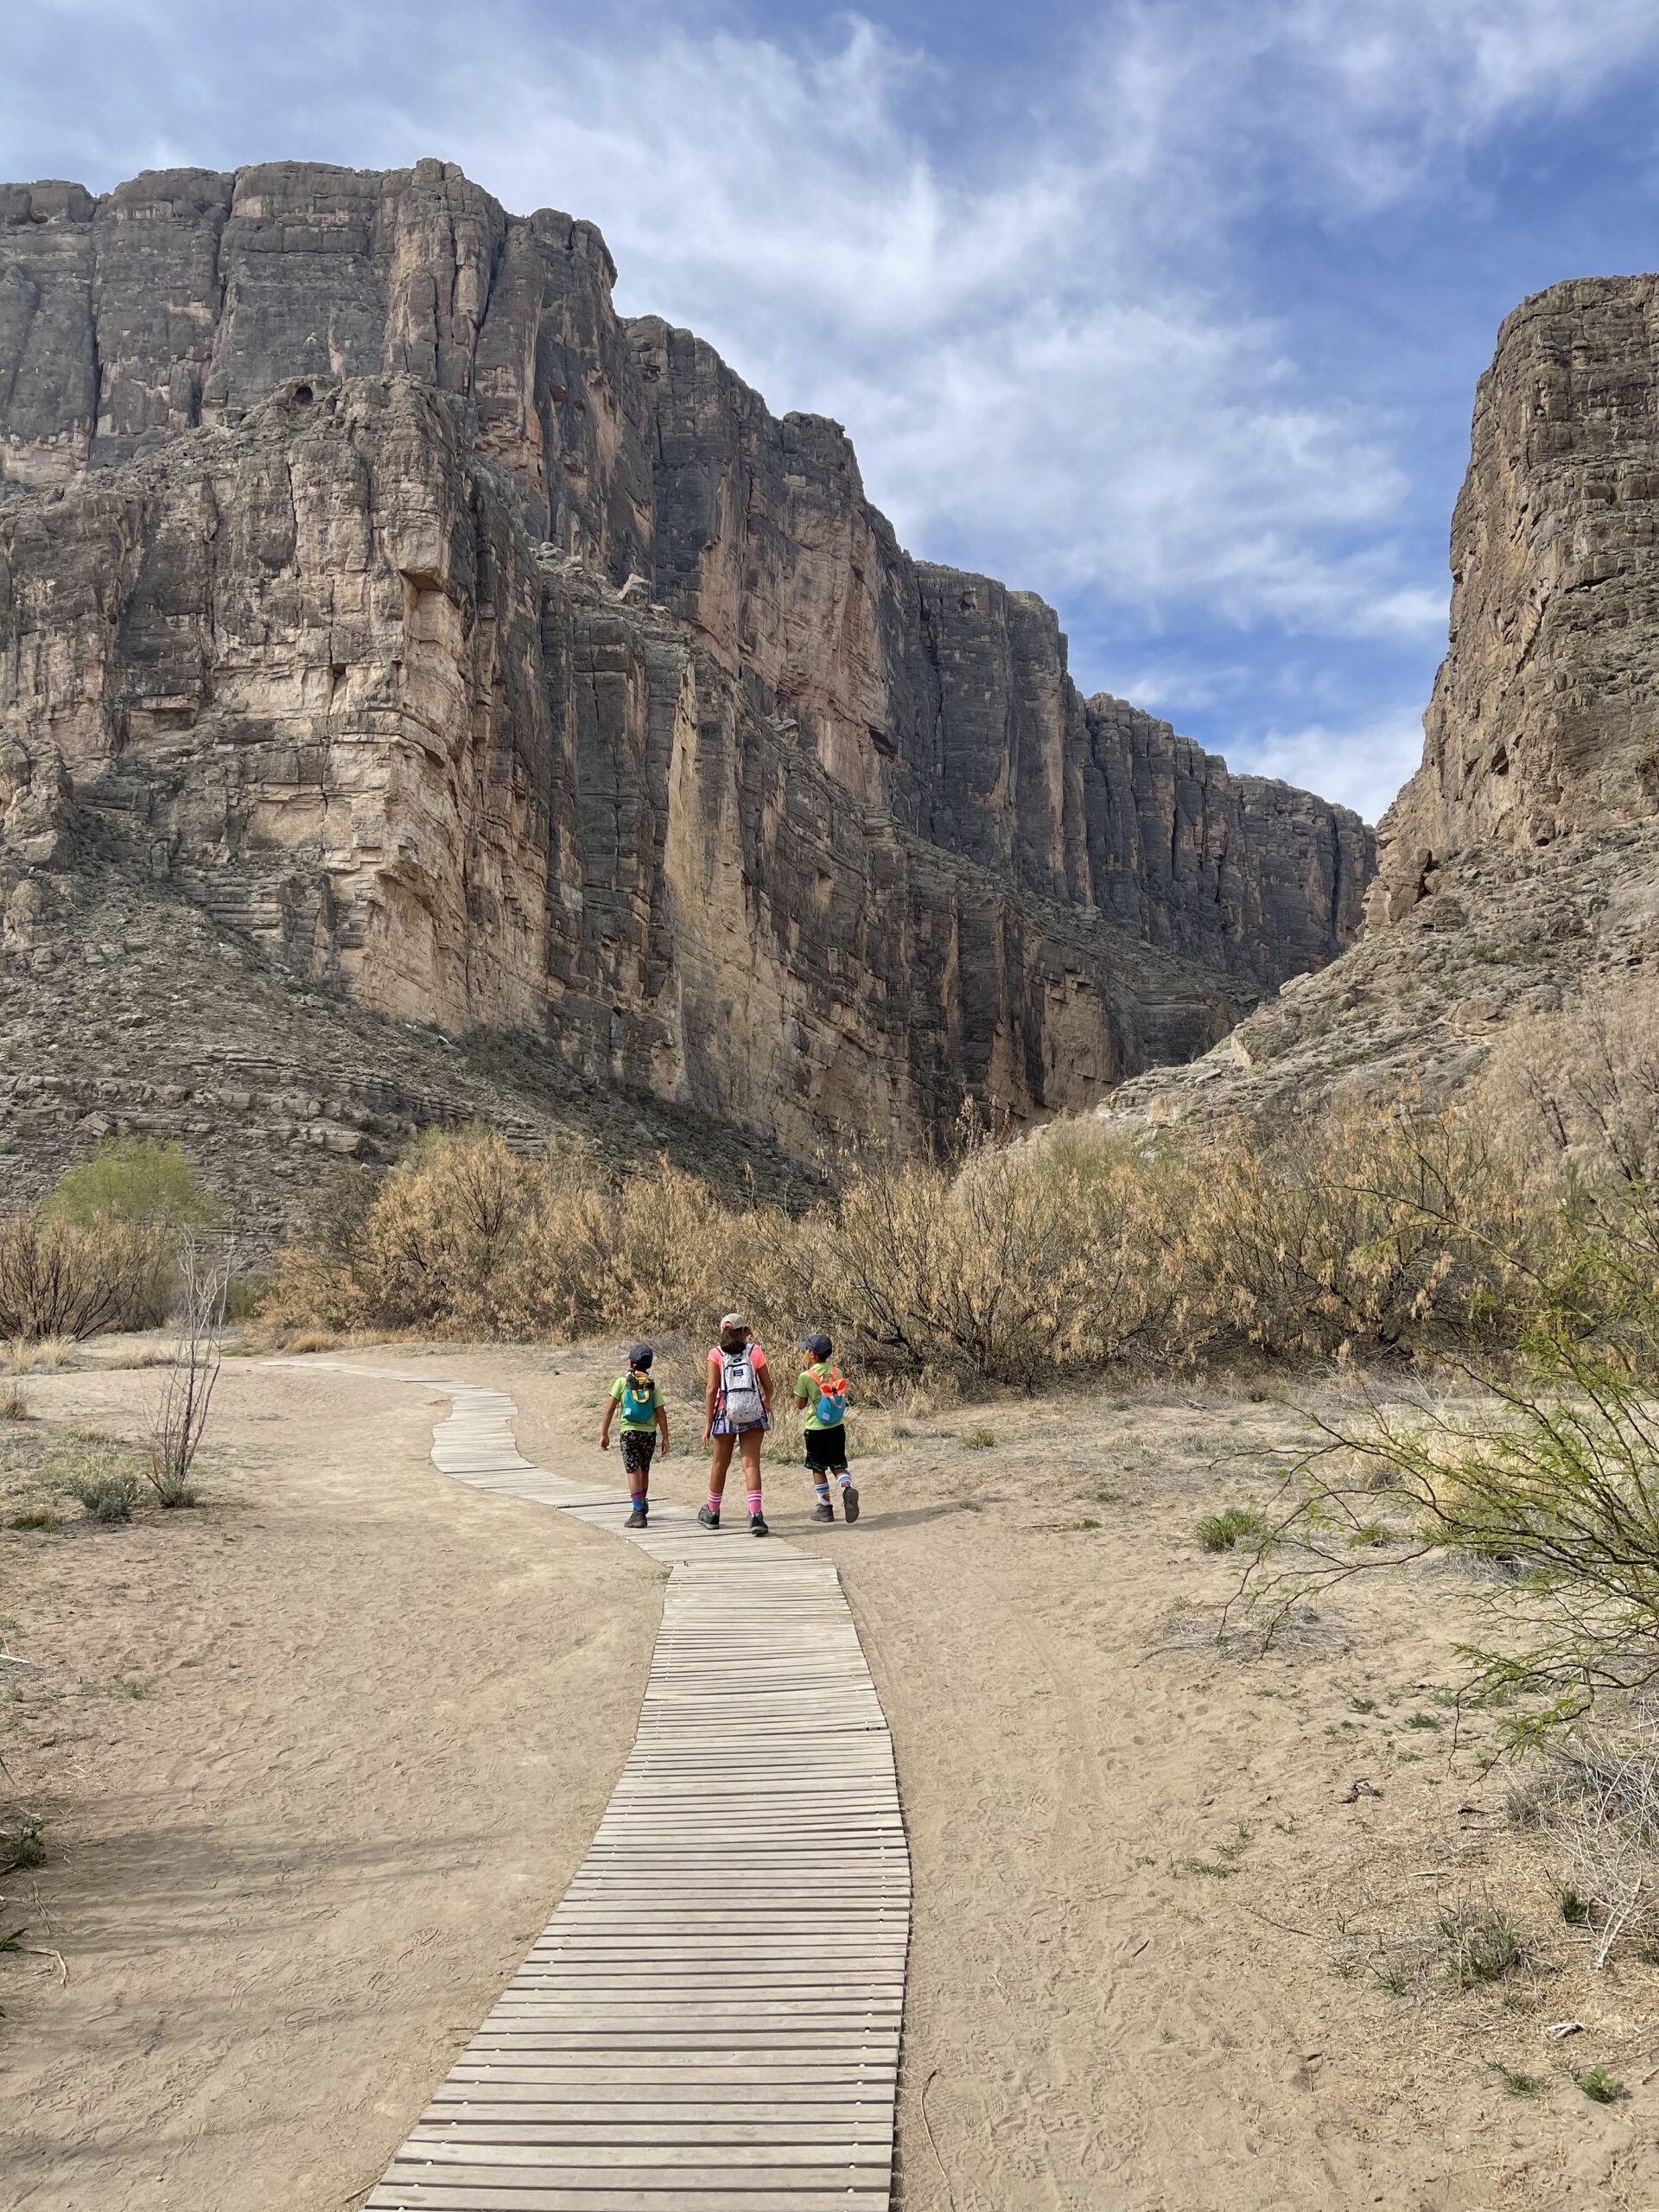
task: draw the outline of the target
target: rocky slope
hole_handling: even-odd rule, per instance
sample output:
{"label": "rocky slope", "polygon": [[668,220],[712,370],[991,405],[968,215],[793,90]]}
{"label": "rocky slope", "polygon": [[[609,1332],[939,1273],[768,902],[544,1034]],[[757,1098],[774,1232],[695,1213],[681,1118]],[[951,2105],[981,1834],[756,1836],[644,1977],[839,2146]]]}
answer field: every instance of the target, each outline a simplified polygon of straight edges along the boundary
{"label": "rocky slope", "polygon": [[1568,1005],[1586,990],[1659,981],[1659,277],[1569,281],[1527,301],[1507,319],[1475,401],[1471,463],[1452,521],[1450,640],[1426,717],[1423,763],[1382,821],[1363,942],[1321,974],[1295,980],[1193,1067],[1127,1084],[1107,1110],[1158,1118],[1272,1105],[1343,1086],[1376,1092],[1413,1078],[1443,1090],[1471,1075],[1511,1016]]}
{"label": "rocky slope", "polygon": [[[149,174],[97,200],[73,185],[0,188],[0,876],[10,989],[26,995],[64,956],[100,868],[156,900],[194,902],[224,938],[364,1010],[469,1037],[518,1037],[574,1090],[615,1090],[717,1117],[798,1157],[842,1136],[915,1143],[950,1117],[965,1090],[1016,1122],[1085,1103],[1126,1073],[1211,1046],[1264,989],[1327,962],[1357,931],[1374,855],[1357,817],[1286,786],[1242,777],[1122,702],[1077,696],[1052,611],[989,580],[911,562],[869,502],[839,426],[797,414],[779,419],[691,334],[614,314],[609,255],[592,226],[550,212],[513,219],[451,166],[377,175],[303,165]],[[20,1079],[21,1015],[8,1026],[9,1079]]]}

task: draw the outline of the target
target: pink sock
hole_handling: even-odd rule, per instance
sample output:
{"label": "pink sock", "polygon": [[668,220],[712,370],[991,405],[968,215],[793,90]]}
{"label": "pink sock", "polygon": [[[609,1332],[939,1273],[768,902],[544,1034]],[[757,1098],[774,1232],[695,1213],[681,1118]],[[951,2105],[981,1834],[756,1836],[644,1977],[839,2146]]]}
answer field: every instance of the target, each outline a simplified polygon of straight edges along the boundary
{"label": "pink sock", "polygon": [[714,1515],[719,1515],[721,1504],[721,1493],[710,1490],[708,1498],[708,1509]]}
{"label": "pink sock", "polygon": [[762,1510],[762,1490],[757,1487],[747,1490],[747,1510],[750,1516],[753,1517],[760,1515]]}

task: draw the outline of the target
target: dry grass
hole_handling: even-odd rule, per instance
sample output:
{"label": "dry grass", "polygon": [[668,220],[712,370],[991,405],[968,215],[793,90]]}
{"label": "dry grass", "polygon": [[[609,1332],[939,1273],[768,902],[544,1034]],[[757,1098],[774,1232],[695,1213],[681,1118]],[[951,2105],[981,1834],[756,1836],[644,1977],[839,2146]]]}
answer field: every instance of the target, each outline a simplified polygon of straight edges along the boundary
{"label": "dry grass", "polygon": [[1417,1115],[1405,1107],[1390,1115],[1344,1116],[1139,1151],[1082,1126],[1032,1146],[1000,1150],[967,1125],[954,1163],[848,1164],[836,1200],[804,1216],[723,1207],[707,1185],[663,1162],[614,1179],[578,1151],[526,1160],[482,1129],[429,1136],[378,1185],[360,1170],[341,1169],[275,1268],[262,1325],[294,1349],[365,1332],[536,1341],[603,1332],[704,1331],[724,1306],[741,1304],[773,1345],[821,1327],[857,1367],[863,1391],[893,1403],[912,1388],[1039,1387],[1046,1377],[1135,1364],[1156,1372],[1228,1357],[1412,1357],[1503,1342],[1515,1329],[1519,1294],[1546,1263],[1556,1223],[1534,1175],[1502,1154],[1475,1114]]}

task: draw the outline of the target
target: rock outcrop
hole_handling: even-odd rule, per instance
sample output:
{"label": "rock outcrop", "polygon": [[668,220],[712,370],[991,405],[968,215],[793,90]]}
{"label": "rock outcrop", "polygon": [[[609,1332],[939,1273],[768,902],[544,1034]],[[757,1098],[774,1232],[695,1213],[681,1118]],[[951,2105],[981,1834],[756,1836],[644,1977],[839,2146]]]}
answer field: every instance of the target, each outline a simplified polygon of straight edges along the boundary
{"label": "rock outcrop", "polygon": [[1493,363],[1477,389],[1470,464],[1451,530],[1452,600],[1449,642],[1426,715],[1423,762],[1382,821],[1363,941],[1319,975],[1294,980],[1213,1053],[1169,1077],[1145,1075],[1114,1096],[1110,1110],[1169,1117],[1196,1109],[1232,1110],[1320,1096],[1338,1085],[1381,1091],[1408,1080],[1445,1091],[1474,1074],[1506,1021],[1517,1014],[1550,1011],[1624,980],[1659,978],[1659,277],[1566,282],[1524,302],[1503,324]]}
{"label": "rock outcrop", "polygon": [[1226,767],[1122,702],[1077,696],[1053,612],[987,579],[911,562],[865,494],[840,427],[811,416],[774,416],[704,343],[658,321],[615,315],[610,257],[592,226],[547,211],[517,219],[447,164],[378,175],[299,164],[146,175],[100,200],[63,184],[0,188],[0,786],[9,885],[65,862],[66,840],[259,942],[294,974],[386,1016],[543,1042],[565,1075],[720,1116],[802,1157],[836,1136],[914,1143],[950,1119],[965,1090],[1016,1122],[1081,1105],[1135,1069],[1211,1046],[1261,992],[1327,961],[1355,935],[1373,861],[1370,832],[1344,810]]}

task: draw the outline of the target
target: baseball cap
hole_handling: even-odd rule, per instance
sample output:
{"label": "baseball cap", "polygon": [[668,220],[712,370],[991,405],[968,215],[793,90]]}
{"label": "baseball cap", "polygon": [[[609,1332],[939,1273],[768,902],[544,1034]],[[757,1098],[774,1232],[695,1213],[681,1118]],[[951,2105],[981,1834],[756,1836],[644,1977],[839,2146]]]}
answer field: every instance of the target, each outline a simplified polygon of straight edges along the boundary
{"label": "baseball cap", "polygon": [[652,1347],[639,1342],[631,1347],[627,1356],[631,1366],[639,1369],[646,1369],[652,1365],[653,1358]]}
{"label": "baseball cap", "polygon": [[810,1353],[815,1360],[822,1360],[830,1357],[833,1349],[830,1337],[822,1333],[816,1333],[804,1337],[798,1342],[798,1348]]}
{"label": "baseball cap", "polygon": [[722,1315],[719,1325],[721,1330],[747,1330],[748,1326],[746,1317],[740,1312],[732,1312]]}

